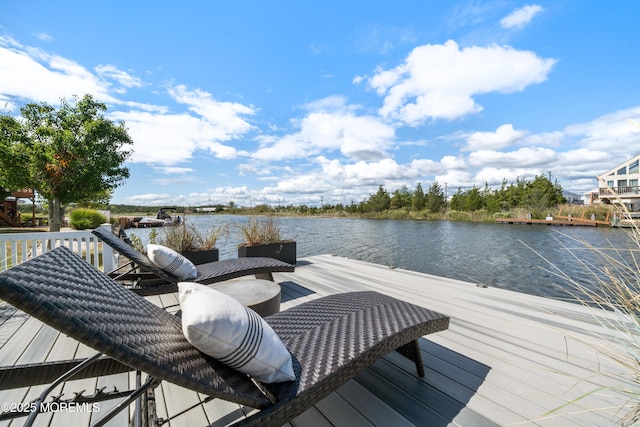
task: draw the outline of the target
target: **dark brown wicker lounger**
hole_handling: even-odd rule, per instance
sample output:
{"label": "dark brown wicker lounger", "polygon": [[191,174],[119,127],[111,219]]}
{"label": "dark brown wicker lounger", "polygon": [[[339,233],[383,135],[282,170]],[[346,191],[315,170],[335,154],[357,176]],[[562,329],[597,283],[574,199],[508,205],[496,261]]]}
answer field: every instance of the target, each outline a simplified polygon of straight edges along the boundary
{"label": "dark brown wicker lounger", "polygon": [[[118,269],[108,275],[118,281],[125,281],[133,276],[133,291],[141,295],[147,295],[177,292],[177,283],[181,280],[158,267],[144,254],[138,251],[115,235],[107,227],[101,227],[93,230],[93,234],[97,236],[105,243],[132,262],[136,266],[149,273],[145,275],[129,271],[122,273]],[[256,258],[242,258],[223,260],[197,265],[198,277],[192,281],[203,284],[209,284],[254,274],[260,278],[266,278],[273,281],[272,272],[294,272],[295,266],[275,259],[255,257]],[[150,280],[150,278],[162,280]]]}
{"label": "dark brown wicker lounger", "polygon": [[357,292],[332,295],[314,300],[265,318],[282,340],[293,357],[296,381],[276,384],[256,384],[250,378],[202,354],[188,343],[183,335],[179,319],[125,288],[64,247],[60,247],[10,269],[0,273],[0,298],[62,332],[132,369],[145,372],[157,381],[164,380],[214,397],[260,409],[256,414],[240,421],[238,425],[279,426],[303,412],[389,352],[397,350],[415,362],[420,375],[424,374],[418,339],[424,335],[448,329],[449,317],[375,292]]}

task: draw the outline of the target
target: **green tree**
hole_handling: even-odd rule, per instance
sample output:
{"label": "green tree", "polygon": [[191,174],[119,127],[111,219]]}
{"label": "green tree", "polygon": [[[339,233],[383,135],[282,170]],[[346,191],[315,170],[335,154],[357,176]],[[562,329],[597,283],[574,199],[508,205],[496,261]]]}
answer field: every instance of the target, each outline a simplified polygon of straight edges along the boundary
{"label": "green tree", "polygon": [[556,206],[556,205],[565,201],[561,186],[556,182],[554,185],[547,177],[540,175],[535,177],[534,181],[530,182],[525,185],[523,200],[523,205],[536,209],[543,209]]}
{"label": "green tree", "polygon": [[479,189],[474,186],[473,188],[467,191],[466,210],[471,212],[479,210],[483,208],[483,201],[482,196]]}
{"label": "green tree", "polygon": [[462,211],[466,210],[467,202],[467,195],[460,187],[457,192],[452,196],[450,204],[451,209],[457,211]]}
{"label": "green tree", "polygon": [[9,195],[11,192],[25,187],[24,183],[29,181],[28,169],[23,166],[28,164],[29,159],[25,152],[20,150],[21,146],[28,141],[27,136],[19,121],[10,116],[4,114],[0,116],[0,186],[3,196]]}
{"label": "green tree", "polygon": [[426,201],[425,206],[432,212],[439,212],[441,208],[445,205],[445,199],[444,192],[442,188],[436,180],[428,189],[426,195]]}
{"label": "green tree", "polygon": [[523,177],[522,179],[518,177],[515,184],[512,183],[507,189],[505,195],[504,194],[506,205],[509,207],[519,207],[523,206],[523,202],[527,183]]}
{"label": "green tree", "polygon": [[420,182],[418,182],[415,189],[413,193],[412,202],[412,210],[416,211],[420,211],[425,208],[426,202],[425,195],[422,186]]}
{"label": "green tree", "polygon": [[391,198],[388,192],[380,185],[376,194],[370,196],[367,205],[370,210],[374,212],[381,212],[389,209],[391,201]]}
{"label": "green tree", "polygon": [[485,183],[485,187],[481,194],[483,201],[484,206],[487,211],[491,213],[497,213],[500,209],[500,204],[498,199],[499,191],[494,190],[490,187],[489,187],[488,183]]}
{"label": "green tree", "polygon": [[395,191],[391,197],[390,206],[391,209],[395,209],[410,208],[412,204],[412,196],[406,186],[404,186]]}
{"label": "green tree", "polygon": [[107,106],[94,100],[90,94],[80,99],[74,95],[72,104],[63,99],[58,110],[44,103],[40,104],[32,103],[21,108],[22,120],[5,115],[0,117],[0,182],[9,189],[32,188],[47,201],[49,207],[50,231],[60,231],[63,205],[74,202],[87,203],[91,201],[104,202],[105,192],[118,187],[129,175],[129,169],[121,165],[132,154],[128,146],[134,144],[122,122],[116,124],[103,116]]}

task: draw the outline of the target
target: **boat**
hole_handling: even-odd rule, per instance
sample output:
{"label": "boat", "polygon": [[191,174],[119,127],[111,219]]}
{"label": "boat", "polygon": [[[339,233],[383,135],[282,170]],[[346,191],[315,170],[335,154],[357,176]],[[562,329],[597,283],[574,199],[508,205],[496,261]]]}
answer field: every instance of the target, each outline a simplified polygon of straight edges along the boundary
{"label": "boat", "polygon": [[176,210],[176,207],[164,207],[159,209],[156,216],[156,220],[163,221],[163,225],[167,226],[180,224],[182,222],[182,218],[178,215],[174,218],[166,212],[169,210]]}

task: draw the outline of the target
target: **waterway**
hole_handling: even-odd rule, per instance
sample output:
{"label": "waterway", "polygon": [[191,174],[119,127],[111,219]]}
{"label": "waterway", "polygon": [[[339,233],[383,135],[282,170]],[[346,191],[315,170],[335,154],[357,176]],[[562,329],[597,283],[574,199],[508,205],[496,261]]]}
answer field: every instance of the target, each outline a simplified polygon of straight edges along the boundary
{"label": "waterway", "polygon": [[[584,286],[595,289],[593,270],[602,270],[603,266],[623,262],[630,266],[635,273],[634,256],[639,249],[627,230],[604,227],[556,227],[536,225],[507,225],[445,221],[382,220],[299,217],[283,217],[278,219],[286,236],[295,238],[297,242],[298,258],[321,254],[332,254],[399,268],[547,297],[570,298],[572,286],[558,274],[564,274]],[[241,241],[239,229],[233,225],[247,222],[247,217],[228,215],[192,216],[186,218],[200,229],[226,224],[230,225],[230,234],[218,243],[221,259],[237,257],[237,244]],[[137,235],[146,243],[150,229],[129,229],[128,233]]]}

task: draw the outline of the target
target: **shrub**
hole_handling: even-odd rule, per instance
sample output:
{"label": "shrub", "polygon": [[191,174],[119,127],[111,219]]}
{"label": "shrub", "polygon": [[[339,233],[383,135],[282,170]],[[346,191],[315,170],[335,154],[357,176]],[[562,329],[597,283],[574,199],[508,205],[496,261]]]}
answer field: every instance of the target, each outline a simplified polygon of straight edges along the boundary
{"label": "shrub", "polygon": [[282,232],[280,224],[278,220],[272,216],[269,216],[262,219],[259,219],[255,217],[250,217],[247,223],[237,226],[240,228],[245,245],[250,246],[265,244],[278,243],[290,241],[293,239],[284,239],[282,236]]}
{"label": "shrub", "polygon": [[228,226],[225,224],[217,227],[213,227],[205,232],[199,232],[193,224],[184,223],[174,226],[164,227],[160,233],[153,232],[150,238],[152,242],[161,245],[166,246],[180,253],[194,251],[215,249],[217,241],[223,234],[226,234]]}
{"label": "shrub", "polygon": [[76,209],[71,213],[70,220],[70,226],[77,230],[91,229],[96,228],[102,224],[106,222],[106,217],[98,212],[94,210],[88,209]]}

